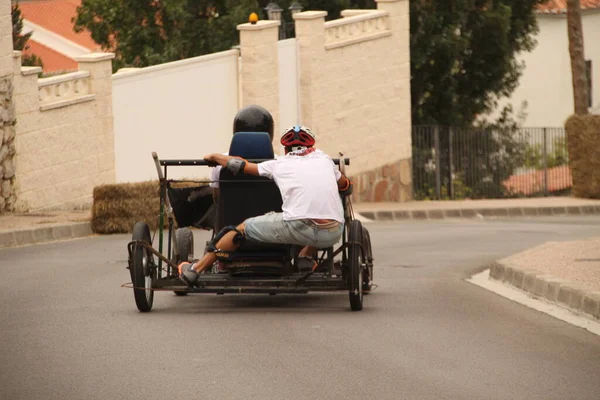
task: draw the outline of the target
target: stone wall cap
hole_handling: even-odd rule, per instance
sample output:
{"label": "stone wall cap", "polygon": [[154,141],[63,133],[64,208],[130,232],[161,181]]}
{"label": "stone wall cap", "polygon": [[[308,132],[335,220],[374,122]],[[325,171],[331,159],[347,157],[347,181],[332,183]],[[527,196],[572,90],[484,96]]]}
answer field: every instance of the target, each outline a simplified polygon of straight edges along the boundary
{"label": "stone wall cap", "polygon": [[94,53],[90,53],[75,57],[74,56],[74,60],[81,63],[84,62],[98,62],[102,61],[111,60],[115,58],[115,54],[113,53],[96,52]]}
{"label": "stone wall cap", "polygon": [[294,20],[308,20],[324,18],[328,15],[327,11],[304,11],[306,12],[301,12],[296,14],[293,16]]}
{"label": "stone wall cap", "polygon": [[21,69],[21,75],[25,76],[32,75],[36,75],[42,72],[42,68],[37,66],[22,66]]}
{"label": "stone wall cap", "polygon": [[134,71],[137,71],[141,69],[142,68],[136,67],[123,67],[125,68],[121,68],[113,74],[113,76],[117,74]]}
{"label": "stone wall cap", "polygon": [[347,25],[361,21],[379,18],[385,17],[389,16],[389,12],[381,10],[370,10],[369,12],[357,14],[334,20],[325,22],[325,29],[339,26]]}
{"label": "stone wall cap", "polygon": [[254,24],[250,23],[246,23],[238,25],[237,26],[237,30],[241,31],[246,30],[262,30],[271,28],[278,27],[282,24],[281,23],[280,21],[270,20],[259,20]]}
{"label": "stone wall cap", "polygon": [[239,56],[239,50],[228,50],[221,52],[208,54],[180,60],[139,68],[129,68],[121,69],[112,75],[113,82],[115,82],[135,76],[149,76],[146,74],[153,72],[181,68],[186,68],[191,65],[202,63],[207,61]]}
{"label": "stone wall cap", "polygon": [[13,50],[13,53],[12,54],[14,58],[18,58],[17,57],[21,56],[22,52],[18,50]]}
{"label": "stone wall cap", "polygon": [[369,13],[373,11],[372,9],[345,9],[347,10],[342,10],[340,14],[341,14],[342,17],[348,17],[352,16],[365,14]]}
{"label": "stone wall cap", "polygon": [[90,77],[90,71],[77,71],[71,73],[63,74],[51,77],[39,79],[38,82],[38,87],[43,87],[53,85],[70,81],[78,79],[84,79]]}

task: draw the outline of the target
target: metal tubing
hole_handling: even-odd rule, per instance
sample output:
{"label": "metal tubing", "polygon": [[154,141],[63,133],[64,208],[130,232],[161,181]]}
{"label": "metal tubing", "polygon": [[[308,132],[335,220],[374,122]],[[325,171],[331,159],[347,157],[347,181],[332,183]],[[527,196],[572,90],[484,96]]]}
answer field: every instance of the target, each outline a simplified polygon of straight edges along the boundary
{"label": "metal tubing", "polygon": [[542,157],[544,173],[544,196],[547,197],[548,195],[548,175],[547,154],[547,129],[543,127],[543,153]]}
{"label": "metal tubing", "polygon": [[165,279],[158,280],[153,283],[153,289],[162,289],[169,288],[173,290],[187,289],[192,290],[197,289],[225,291],[228,290],[234,293],[240,293],[244,290],[260,290],[265,292],[292,289],[301,290],[321,288],[338,289],[347,289],[347,283],[340,277],[331,278],[322,274],[315,274],[307,279],[302,285],[298,285],[298,280],[302,278],[303,274],[293,274],[288,276],[276,278],[262,278],[240,279],[226,275],[202,274],[197,281],[198,288],[192,288],[187,286],[177,278]]}
{"label": "metal tubing", "polygon": [[453,129],[450,127],[448,131],[449,139],[449,148],[448,161],[449,165],[448,168],[449,190],[449,196],[451,200],[454,200],[453,175]]}
{"label": "metal tubing", "polygon": [[[135,245],[139,245],[143,247],[153,253],[153,255],[157,256],[158,259],[159,257],[159,261],[163,261],[169,266],[174,269],[176,269],[177,265],[162,254],[162,252],[156,250],[150,245],[149,245],[142,241],[132,241],[128,243],[128,247],[130,255],[131,257],[132,252],[131,248]],[[159,266],[160,268],[160,263]]]}
{"label": "metal tubing", "polygon": [[172,236],[175,236],[172,234],[173,230],[173,220],[170,216],[168,219],[168,237],[167,254],[167,258],[171,259],[171,246]]}
{"label": "metal tubing", "polygon": [[[156,152],[152,152],[152,156],[155,162],[156,167],[158,176],[161,183],[161,194],[164,200],[161,202],[161,206],[163,202],[166,206],[166,213],[169,218],[174,218],[173,211],[170,202],[169,198],[166,194],[166,179],[159,165],[165,165],[165,176],[166,174],[166,169],[168,164],[164,164],[159,160]],[[161,207],[161,214],[161,219],[159,228],[160,236],[160,246],[159,250],[162,254],[162,233],[164,225],[163,214],[163,207]],[[176,235],[172,235],[172,240],[173,252],[175,256],[179,256]],[[171,240],[169,240],[169,247],[171,244]],[[169,259],[171,254],[168,254]],[[164,188],[164,194],[162,193]]]}
{"label": "metal tubing", "polygon": [[[159,180],[160,199],[159,220],[158,226],[159,232],[159,253],[162,254],[163,248],[163,236],[164,214],[164,209],[165,187],[165,183],[163,180]],[[158,267],[160,272],[162,269],[162,260],[159,256],[159,263]],[[159,170],[160,172],[160,167]]]}
{"label": "metal tubing", "polygon": [[231,288],[213,287],[207,287],[203,288],[195,287],[192,288],[183,286],[166,286],[159,289],[152,288],[151,290],[170,291],[184,291],[188,293],[224,294],[268,294],[273,293],[286,294],[305,294],[309,292],[321,292],[342,291],[347,291],[349,287],[340,285],[332,286],[322,286],[312,287],[308,285],[295,288],[263,287],[265,288],[245,287],[235,287]]}
{"label": "metal tubing", "polygon": [[[160,165],[165,166],[215,166],[215,163],[210,163],[202,159],[183,159],[179,160],[173,159],[167,160],[160,160]],[[249,159],[246,161],[254,163],[258,163],[266,161],[271,161],[268,159]],[[350,158],[344,158],[344,162],[346,166],[350,165]],[[333,159],[334,164],[339,165],[341,160],[336,158],[337,159]],[[153,157],[157,153],[153,152]]]}
{"label": "metal tubing", "polygon": [[439,200],[441,199],[441,160],[440,147],[439,128],[436,126],[434,129],[434,140],[435,162],[436,198]]}

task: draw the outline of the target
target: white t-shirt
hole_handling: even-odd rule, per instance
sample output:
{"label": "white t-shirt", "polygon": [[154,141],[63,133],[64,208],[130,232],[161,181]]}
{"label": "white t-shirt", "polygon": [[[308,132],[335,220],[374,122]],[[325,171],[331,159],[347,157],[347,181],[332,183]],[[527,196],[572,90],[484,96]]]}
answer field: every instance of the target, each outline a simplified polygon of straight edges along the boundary
{"label": "white t-shirt", "polygon": [[342,202],[338,190],[337,181],[341,178],[341,173],[329,156],[318,149],[304,156],[286,155],[275,160],[258,163],[258,170],[260,175],[274,180],[280,190],[283,201],[283,220],[312,219],[332,219],[344,223]]}

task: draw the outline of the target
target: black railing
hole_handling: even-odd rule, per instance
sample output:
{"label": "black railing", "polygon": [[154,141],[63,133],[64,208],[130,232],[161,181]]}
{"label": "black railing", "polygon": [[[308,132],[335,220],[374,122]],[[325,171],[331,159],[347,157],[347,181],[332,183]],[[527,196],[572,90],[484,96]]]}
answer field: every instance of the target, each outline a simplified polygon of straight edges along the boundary
{"label": "black railing", "polygon": [[525,197],[531,197],[568,194],[572,185],[568,162],[565,132],[563,128],[479,129],[474,128],[463,129],[435,126],[413,126],[412,132],[413,166],[413,190],[415,200],[434,199],[467,199]]}

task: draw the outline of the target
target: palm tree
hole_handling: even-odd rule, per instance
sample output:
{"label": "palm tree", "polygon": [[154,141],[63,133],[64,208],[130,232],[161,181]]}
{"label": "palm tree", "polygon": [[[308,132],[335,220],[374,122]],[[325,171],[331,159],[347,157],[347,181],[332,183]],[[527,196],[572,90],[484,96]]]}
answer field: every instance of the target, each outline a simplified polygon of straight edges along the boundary
{"label": "palm tree", "polygon": [[588,114],[588,90],[584,52],[582,24],[581,19],[581,15],[580,0],[567,0],[567,17],[569,45],[569,51],[571,60],[572,80],[574,100],[574,110],[575,114],[580,115]]}

